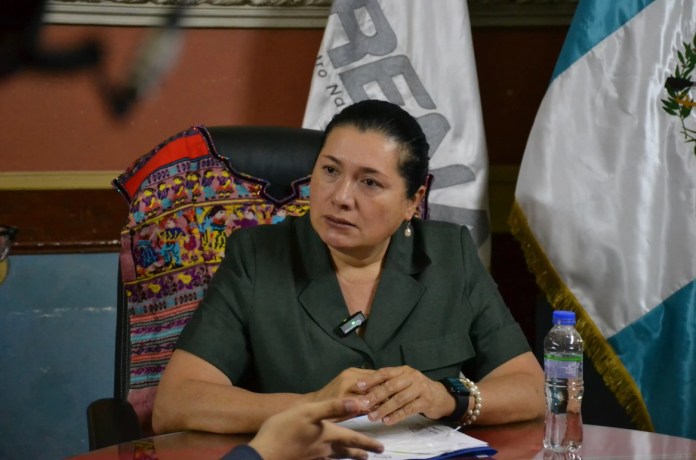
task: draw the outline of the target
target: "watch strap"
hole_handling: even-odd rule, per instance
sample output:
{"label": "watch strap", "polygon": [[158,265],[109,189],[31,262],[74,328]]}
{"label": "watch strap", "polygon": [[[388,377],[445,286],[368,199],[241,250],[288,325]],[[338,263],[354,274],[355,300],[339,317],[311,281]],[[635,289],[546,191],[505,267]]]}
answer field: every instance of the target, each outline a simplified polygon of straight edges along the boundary
{"label": "watch strap", "polygon": [[457,423],[461,421],[468,410],[470,391],[458,378],[447,377],[438,381],[443,384],[447,390],[455,399],[455,408],[453,413],[438,420],[449,423]]}

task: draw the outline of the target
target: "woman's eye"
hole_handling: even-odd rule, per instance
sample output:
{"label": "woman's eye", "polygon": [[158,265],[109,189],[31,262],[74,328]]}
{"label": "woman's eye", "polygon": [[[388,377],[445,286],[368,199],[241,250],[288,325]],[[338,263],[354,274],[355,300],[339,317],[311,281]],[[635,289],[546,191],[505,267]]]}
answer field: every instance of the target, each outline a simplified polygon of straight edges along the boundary
{"label": "woman's eye", "polygon": [[333,175],[337,173],[337,169],[332,166],[324,166],[324,170],[330,175]]}
{"label": "woman's eye", "polygon": [[373,179],[368,178],[363,180],[363,183],[369,187],[377,187],[381,185],[376,181]]}

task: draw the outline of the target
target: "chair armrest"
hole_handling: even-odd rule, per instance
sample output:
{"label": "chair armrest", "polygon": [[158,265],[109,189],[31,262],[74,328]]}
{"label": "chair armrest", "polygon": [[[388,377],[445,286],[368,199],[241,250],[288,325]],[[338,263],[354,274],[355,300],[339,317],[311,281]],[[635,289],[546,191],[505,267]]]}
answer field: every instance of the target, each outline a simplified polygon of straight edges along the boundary
{"label": "chair armrest", "polygon": [[138,418],[131,404],[127,401],[121,400],[114,398],[105,398],[94,401],[90,403],[87,409],[87,415],[89,442],[89,449],[92,450],[139,439],[143,437],[141,431]]}

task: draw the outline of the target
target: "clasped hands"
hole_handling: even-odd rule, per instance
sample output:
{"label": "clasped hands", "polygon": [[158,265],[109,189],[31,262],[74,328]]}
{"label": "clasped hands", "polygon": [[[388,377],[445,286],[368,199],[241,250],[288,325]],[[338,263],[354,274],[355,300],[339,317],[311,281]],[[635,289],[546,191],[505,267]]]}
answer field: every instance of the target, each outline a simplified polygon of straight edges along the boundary
{"label": "clasped hands", "polygon": [[346,369],[324,387],[308,396],[313,401],[348,397],[357,399],[360,403],[362,415],[367,414],[369,419],[373,421],[379,420],[388,425],[392,425],[414,414],[420,413],[431,419],[437,419],[451,414],[455,408],[455,402],[441,383],[432,380],[409,366],[402,366],[369,370],[353,368]]}

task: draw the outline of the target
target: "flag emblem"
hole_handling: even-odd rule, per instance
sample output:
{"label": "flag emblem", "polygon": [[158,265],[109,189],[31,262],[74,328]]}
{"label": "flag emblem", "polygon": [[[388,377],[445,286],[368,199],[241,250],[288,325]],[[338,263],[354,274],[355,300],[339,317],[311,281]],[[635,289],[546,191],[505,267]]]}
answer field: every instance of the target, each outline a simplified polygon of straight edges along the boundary
{"label": "flag emblem", "polygon": [[696,156],[696,123],[688,123],[687,120],[692,113],[692,109],[696,106],[696,101],[690,96],[690,92],[695,83],[691,79],[692,74],[696,67],[696,34],[691,43],[683,43],[683,50],[680,50],[677,55],[679,62],[676,64],[674,72],[668,77],[664,85],[667,92],[667,98],[662,100],[662,107],[665,112],[680,119],[683,137],[686,143],[691,145]]}

